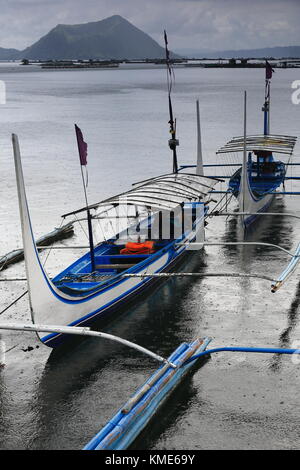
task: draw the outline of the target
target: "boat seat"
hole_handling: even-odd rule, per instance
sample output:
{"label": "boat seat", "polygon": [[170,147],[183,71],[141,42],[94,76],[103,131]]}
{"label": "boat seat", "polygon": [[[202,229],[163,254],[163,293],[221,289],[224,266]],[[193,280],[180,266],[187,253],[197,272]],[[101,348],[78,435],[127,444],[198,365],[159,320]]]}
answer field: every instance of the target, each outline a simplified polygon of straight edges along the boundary
{"label": "boat seat", "polygon": [[109,256],[109,258],[115,259],[113,258],[129,259],[133,259],[138,258],[145,259],[149,257],[149,254],[122,254],[118,253],[120,254],[107,255]]}
{"label": "boat seat", "polygon": [[136,265],[136,263],[131,263],[129,264],[99,264],[95,265],[95,269],[97,270],[104,269],[128,269]]}

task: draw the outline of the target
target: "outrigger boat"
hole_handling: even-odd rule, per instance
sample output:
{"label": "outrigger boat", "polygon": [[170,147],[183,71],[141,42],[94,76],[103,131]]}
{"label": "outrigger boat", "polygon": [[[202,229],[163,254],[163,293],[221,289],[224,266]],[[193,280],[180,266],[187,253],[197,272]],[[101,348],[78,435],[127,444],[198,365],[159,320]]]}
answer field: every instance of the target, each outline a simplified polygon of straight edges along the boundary
{"label": "outrigger boat", "polygon": [[[165,34],[168,71],[168,87],[171,137],[169,145],[173,153],[173,173],[162,175],[134,184],[133,189],[95,204],[89,206],[84,183],[86,207],[62,216],[64,217],[86,212],[89,232],[89,251],[51,280],[48,276],[40,260],[34,239],[26,197],[18,138],[16,134],[12,137],[27,278],[32,319],[34,323],[51,324],[66,326],[88,325],[96,319],[108,319],[110,315],[160,279],[150,275],[172,271],[176,265],[187,253],[192,241],[204,241],[204,220],[212,189],[219,180],[205,177],[200,174],[178,173],[176,148],[178,144],[176,137],[176,122],[173,117],[171,98],[172,74],[167,46],[167,39]],[[114,236],[95,245],[92,223],[104,219],[127,220],[133,222],[120,231],[115,232]],[[84,141],[81,130],[75,125],[83,182],[84,182],[82,167],[87,164],[87,145]],[[53,333],[45,336],[39,333],[40,341],[51,347],[55,347],[65,339],[65,335]]]}
{"label": "outrigger boat", "polygon": [[[270,64],[266,61],[266,74],[265,101],[263,109],[264,115],[264,133],[259,135],[248,135],[240,137],[235,137],[217,151],[217,155],[237,153],[243,152],[243,161],[242,165],[232,176],[229,181],[228,192],[234,195],[238,200],[240,212],[247,215],[243,215],[243,225],[246,228],[257,219],[258,213],[267,211],[271,204],[275,196],[277,189],[287,180],[286,173],[287,165],[289,165],[297,138],[292,136],[270,134],[270,84],[273,70]],[[275,154],[280,154],[290,157],[287,164],[279,160],[276,160]],[[246,111],[245,113],[245,127],[246,125]]]}
{"label": "outrigger boat", "polygon": [[[90,206],[87,211],[95,210],[96,214],[93,218],[97,219],[97,210],[105,210],[122,206],[133,207],[136,212],[134,217],[137,222],[132,226],[106,241],[100,243],[56,276],[50,281],[40,260],[34,239],[27,203],[17,135],[13,135],[13,144],[26,269],[32,319],[34,323],[65,325],[88,325],[94,320],[107,317],[118,308],[125,305],[157,280],[150,274],[171,271],[187,252],[189,243],[197,239],[204,240],[204,219],[209,199],[209,192],[218,181],[196,175],[174,173],[157,177],[135,185],[130,191]],[[40,335],[41,342],[55,348],[65,336],[55,334],[45,336]],[[169,214],[169,234],[163,233],[166,227],[159,219],[164,219]],[[127,274],[150,275],[145,278],[126,278]],[[181,221],[192,221],[186,230]],[[131,231],[137,238],[133,240]]]}

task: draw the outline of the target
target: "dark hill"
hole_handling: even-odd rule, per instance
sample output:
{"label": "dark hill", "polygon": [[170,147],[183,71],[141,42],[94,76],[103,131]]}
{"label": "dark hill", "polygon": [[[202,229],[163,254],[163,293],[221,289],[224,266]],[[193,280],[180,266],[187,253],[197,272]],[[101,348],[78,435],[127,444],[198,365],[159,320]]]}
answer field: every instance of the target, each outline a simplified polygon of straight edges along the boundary
{"label": "dark hill", "polygon": [[130,59],[163,58],[165,53],[163,48],[155,41],[151,37],[140,30],[119,15],[115,15],[100,21],[76,25],[58,25],[47,34],[34,44],[23,51],[21,56],[30,59],[39,59],[43,60],[52,59],[62,60],[67,59],[121,59],[125,58]]}
{"label": "dark hill", "polygon": [[21,53],[19,50],[13,49],[9,49],[1,48],[0,46],[0,60],[11,60],[18,59]]}

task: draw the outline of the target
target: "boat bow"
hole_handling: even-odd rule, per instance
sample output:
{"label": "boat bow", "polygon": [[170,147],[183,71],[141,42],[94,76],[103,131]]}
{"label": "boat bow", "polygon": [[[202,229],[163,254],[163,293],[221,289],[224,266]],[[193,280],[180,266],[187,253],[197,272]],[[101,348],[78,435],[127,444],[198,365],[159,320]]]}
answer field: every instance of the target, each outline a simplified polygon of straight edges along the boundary
{"label": "boat bow", "polygon": [[34,239],[32,227],[27,201],[20,152],[19,143],[17,135],[13,134],[12,138],[17,186],[22,233],[24,252],[27,279],[31,314],[33,322],[35,322],[36,312],[44,312],[43,316],[43,322],[47,324],[55,322],[59,325],[64,325],[61,309],[65,304],[74,300],[71,296],[65,294],[58,289],[49,278],[42,265]]}

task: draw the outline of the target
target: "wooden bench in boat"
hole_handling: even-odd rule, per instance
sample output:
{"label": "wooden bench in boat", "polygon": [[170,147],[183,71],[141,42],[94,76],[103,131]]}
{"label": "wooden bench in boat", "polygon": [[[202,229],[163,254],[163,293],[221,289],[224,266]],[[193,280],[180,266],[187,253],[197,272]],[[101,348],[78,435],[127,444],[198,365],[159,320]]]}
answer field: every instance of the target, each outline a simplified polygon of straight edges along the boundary
{"label": "wooden bench in boat", "polygon": [[146,254],[131,254],[129,255],[115,254],[104,255],[96,256],[95,259],[96,262],[95,267],[96,270],[106,269],[115,270],[124,269],[122,270],[128,269],[134,266],[145,259],[150,255]]}
{"label": "wooden bench in boat", "polygon": [[99,264],[95,265],[95,268],[96,270],[101,269],[128,269],[136,265],[136,263],[131,263],[129,264]]}

